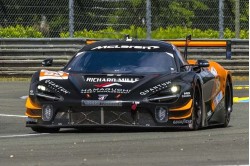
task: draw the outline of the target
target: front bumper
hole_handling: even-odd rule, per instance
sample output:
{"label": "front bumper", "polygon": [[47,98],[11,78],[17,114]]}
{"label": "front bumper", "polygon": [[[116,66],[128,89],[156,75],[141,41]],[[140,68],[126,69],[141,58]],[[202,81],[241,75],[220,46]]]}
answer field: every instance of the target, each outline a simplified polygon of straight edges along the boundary
{"label": "front bumper", "polygon": [[191,114],[192,106],[191,101],[187,103],[183,106],[173,109],[171,109],[168,105],[160,103],[154,103],[146,101],[112,101],[108,100],[104,101],[96,100],[83,100],[79,103],[74,105],[65,104],[53,104],[54,109],[51,120],[47,121],[43,121],[44,111],[40,109],[33,110],[27,107],[26,115],[28,116],[26,123],[26,127],[50,127],[67,128],[90,127],[122,127],[166,127],[190,128],[192,124]]}

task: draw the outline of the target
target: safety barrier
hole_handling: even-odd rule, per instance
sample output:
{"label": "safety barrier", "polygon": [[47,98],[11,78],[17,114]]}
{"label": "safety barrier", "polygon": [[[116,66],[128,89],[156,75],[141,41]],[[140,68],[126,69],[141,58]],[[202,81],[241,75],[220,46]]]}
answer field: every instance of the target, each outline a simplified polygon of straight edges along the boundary
{"label": "safety barrier", "polygon": [[[0,41],[0,76],[8,77],[10,76],[19,77],[23,77],[30,76],[37,70],[43,68],[41,65],[42,60],[49,58],[54,58],[54,63],[53,67],[48,67],[48,69],[53,70],[60,70],[69,60],[77,51],[85,45],[86,41],[85,39],[69,39],[53,38],[31,39],[24,39],[2,38]],[[233,75],[238,76],[248,76],[249,72],[249,40],[231,40],[231,59],[226,59],[225,55],[226,51],[226,47],[191,47],[188,50],[189,53],[188,58],[191,59],[202,59],[213,60],[219,63],[227,69],[232,71]],[[185,47],[179,47],[180,51],[183,52]]]}

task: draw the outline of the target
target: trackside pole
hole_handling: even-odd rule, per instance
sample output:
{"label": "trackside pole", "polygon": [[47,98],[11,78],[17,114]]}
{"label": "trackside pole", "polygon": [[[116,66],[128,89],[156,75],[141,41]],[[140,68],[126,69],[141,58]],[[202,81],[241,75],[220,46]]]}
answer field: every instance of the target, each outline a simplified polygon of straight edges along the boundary
{"label": "trackside pole", "polygon": [[147,35],[147,39],[151,39],[151,24],[152,26],[151,19],[152,15],[151,14],[151,0],[146,0],[146,21]]}

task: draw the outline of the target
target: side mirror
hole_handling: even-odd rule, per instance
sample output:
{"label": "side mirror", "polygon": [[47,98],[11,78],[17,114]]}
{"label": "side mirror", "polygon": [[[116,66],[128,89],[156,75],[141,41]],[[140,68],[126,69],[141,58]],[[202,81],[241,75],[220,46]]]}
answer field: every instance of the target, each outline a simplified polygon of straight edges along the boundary
{"label": "side mirror", "polygon": [[53,58],[48,58],[42,61],[42,66],[52,66],[53,62]]}
{"label": "side mirror", "polygon": [[209,63],[207,60],[197,60],[197,63],[198,67],[209,67],[210,64]]}

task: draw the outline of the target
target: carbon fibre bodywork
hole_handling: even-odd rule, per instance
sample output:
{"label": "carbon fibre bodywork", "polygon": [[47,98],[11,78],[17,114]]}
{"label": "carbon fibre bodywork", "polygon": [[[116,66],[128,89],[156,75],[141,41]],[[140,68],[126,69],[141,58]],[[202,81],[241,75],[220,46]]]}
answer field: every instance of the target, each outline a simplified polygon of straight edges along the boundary
{"label": "carbon fibre bodywork", "polygon": [[[186,61],[179,52],[174,45],[165,42],[144,40],[143,41],[135,40],[130,41],[122,40],[112,40],[99,42],[83,47],[70,61],[62,70],[57,72],[45,70],[38,71],[33,75],[30,86],[29,96],[26,102],[26,114],[28,117],[26,121],[26,126],[34,129],[43,128],[60,128],[97,127],[115,127],[119,126],[132,127],[170,127],[194,129],[194,121],[198,121],[198,128],[214,125],[224,125],[227,118],[227,112],[232,113],[232,101],[228,104],[225,103],[232,100],[232,81],[230,72],[215,62],[199,61],[192,60]],[[133,73],[130,65],[128,69],[110,69],[99,72],[87,72],[84,70],[75,68],[81,59],[87,57],[87,53],[98,53],[99,57],[108,53],[108,56],[112,56],[117,53],[126,55],[132,53],[140,54],[140,52],[154,54],[155,57],[164,52],[174,64],[166,69],[159,68],[159,71],[150,72],[151,68],[133,67]],[[99,64],[96,61],[94,68],[103,64],[105,60],[104,58]],[[231,96],[228,101],[224,98],[227,93]],[[87,66],[87,62],[85,62],[79,66]],[[114,57],[110,63],[116,63]],[[157,67],[162,66],[159,60]],[[152,61],[146,65],[154,63]],[[227,92],[227,86],[230,92]]]}

